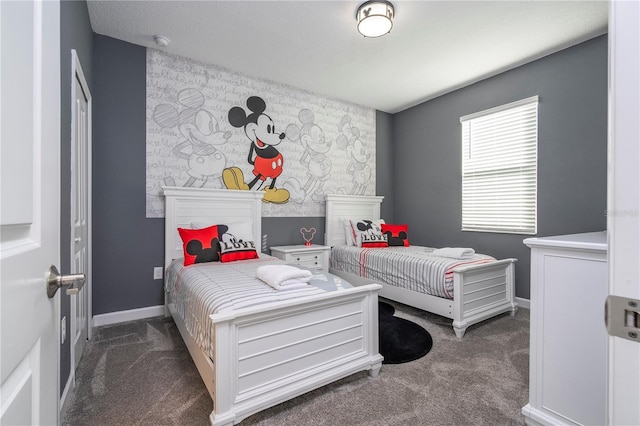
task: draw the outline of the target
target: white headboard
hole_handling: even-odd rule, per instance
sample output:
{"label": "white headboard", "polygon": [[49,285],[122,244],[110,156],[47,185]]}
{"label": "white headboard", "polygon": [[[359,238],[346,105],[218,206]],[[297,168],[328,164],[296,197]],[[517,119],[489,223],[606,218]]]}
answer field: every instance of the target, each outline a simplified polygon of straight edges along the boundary
{"label": "white headboard", "polygon": [[346,244],[344,225],[344,219],[380,219],[380,205],[384,197],[380,196],[326,195],[326,203],[325,244],[332,247]]}
{"label": "white headboard", "polygon": [[183,257],[183,244],[177,228],[191,228],[191,222],[207,222],[213,224],[222,224],[231,222],[246,221],[251,221],[256,250],[261,253],[261,210],[263,194],[256,191],[242,191],[238,190],[170,187],[164,187],[163,191],[165,198],[165,268],[174,259]]}

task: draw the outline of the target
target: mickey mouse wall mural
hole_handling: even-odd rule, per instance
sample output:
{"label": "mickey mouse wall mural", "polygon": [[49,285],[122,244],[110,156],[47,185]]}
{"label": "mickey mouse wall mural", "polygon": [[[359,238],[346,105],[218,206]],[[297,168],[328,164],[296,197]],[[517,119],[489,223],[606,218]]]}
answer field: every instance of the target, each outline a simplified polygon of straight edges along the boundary
{"label": "mickey mouse wall mural", "polygon": [[[146,217],[161,218],[166,214],[163,187],[183,187],[254,191],[264,200],[262,214],[266,217],[319,217],[324,215],[325,194],[370,194],[374,192],[376,169],[375,110],[260,79],[256,79],[212,65],[198,62],[149,49],[147,55],[146,116]],[[128,157],[128,152],[122,152],[123,160]]]}
{"label": "mickey mouse wall mural", "polygon": [[[232,132],[221,130],[218,122],[211,112],[205,108],[205,98],[201,91],[188,88],[180,91],[177,95],[178,108],[171,104],[158,104],[153,112],[153,119],[157,125],[164,129],[176,128],[181,136],[179,143],[171,150],[174,156],[187,162],[186,171],[188,179],[183,183],[183,187],[206,186],[207,182],[217,180],[220,186],[219,179],[226,164],[226,157],[220,148],[226,144]],[[176,186],[175,179],[166,176],[164,180],[165,185]]]}
{"label": "mickey mouse wall mural", "polygon": [[276,179],[283,173],[284,158],[276,147],[285,137],[285,133],[278,133],[273,120],[265,113],[266,107],[265,101],[257,96],[250,96],[245,103],[250,111],[248,115],[241,106],[233,106],[228,113],[229,124],[237,128],[243,128],[245,134],[250,141],[250,145],[247,160],[249,164],[253,165],[253,173],[254,177],[249,183],[245,182],[242,170],[236,166],[225,168],[222,174],[223,181],[227,189],[238,190],[260,190],[267,179],[270,179],[270,185],[264,188],[265,193],[263,197],[263,202],[282,204],[289,202],[290,194],[287,189],[276,187]]}
{"label": "mickey mouse wall mural", "polygon": [[299,160],[300,164],[306,168],[307,181],[303,185],[294,177],[288,179],[284,184],[292,195],[291,200],[296,203],[301,204],[310,196],[315,203],[324,203],[325,197],[324,184],[330,177],[332,163],[329,153],[332,143],[325,135],[322,127],[315,123],[315,115],[311,110],[306,108],[299,111],[298,117],[301,127],[291,122],[286,129],[287,139],[302,146],[304,150]]}

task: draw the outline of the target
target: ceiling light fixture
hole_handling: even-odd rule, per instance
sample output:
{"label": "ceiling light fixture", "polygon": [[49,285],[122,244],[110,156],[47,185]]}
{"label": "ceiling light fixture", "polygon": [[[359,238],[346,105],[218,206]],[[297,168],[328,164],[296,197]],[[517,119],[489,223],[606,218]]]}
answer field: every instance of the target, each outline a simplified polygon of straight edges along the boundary
{"label": "ceiling light fixture", "polygon": [[373,0],[366,2],[359,6],[356,14],[357,26],[358,31],[365,37],[380,37],[390,32],[393,26],[394,11],[394,7],[389,1],[381,1]]}

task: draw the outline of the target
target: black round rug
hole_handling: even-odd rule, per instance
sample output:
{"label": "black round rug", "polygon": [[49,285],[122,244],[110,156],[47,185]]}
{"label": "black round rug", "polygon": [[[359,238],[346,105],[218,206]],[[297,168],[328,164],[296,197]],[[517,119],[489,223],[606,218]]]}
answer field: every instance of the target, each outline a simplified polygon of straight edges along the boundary
{"label": "black round rug", "polygon": [[431,336],[424,328],[417,324],[405,319],[393,316],[395,308],[389,304],[384,302],[379,302],[379,352],[384,357],[383,364],[397,364],[412,361],[420,358],[426,355],[432,347],[433,343]]}

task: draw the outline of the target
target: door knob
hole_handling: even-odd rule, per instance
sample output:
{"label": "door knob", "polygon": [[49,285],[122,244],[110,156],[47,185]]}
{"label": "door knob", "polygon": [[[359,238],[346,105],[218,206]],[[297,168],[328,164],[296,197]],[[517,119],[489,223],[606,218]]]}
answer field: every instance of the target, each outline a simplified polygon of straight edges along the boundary
{"label": "door knob", "polygon": [[61,275],[55,266],[51,265],[46,275],[47,293],[48,297],[52,298],[60,287],[68,287],[65,294],[69,295],[78,294],[85,281],[85,274],[79,274]]}

